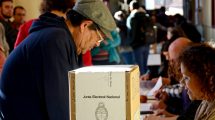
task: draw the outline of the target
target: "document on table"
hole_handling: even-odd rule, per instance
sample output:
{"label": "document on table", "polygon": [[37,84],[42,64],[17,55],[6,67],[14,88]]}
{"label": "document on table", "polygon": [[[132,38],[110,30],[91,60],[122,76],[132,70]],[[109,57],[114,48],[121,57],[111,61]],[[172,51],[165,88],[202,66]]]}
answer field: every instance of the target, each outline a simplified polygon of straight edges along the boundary
{"label": "document on table", "polygon": [[147,96],[153,96],[154,92],[158,90],[162,87],[163,83],[162,82],[162,78],[161,75],[158,79],[157,83],[155,85],[147,94]]}
{"label": "document on table", "polygon": [[159,54],[149,54],[147,62],[148,67],[149,66],[154,66],[161,65],[161,55]]}
{"label": "document on table", "polygon": [[140,111],[153,111],[151,109],[152,103],[141,103],[140,107]]}
{"label": "document on table", "polygon": [[151,108],[152,107],[152,103],[141,103],[140,108],[140,113],[141,115],[146,114],[153,114],[154,113]]}

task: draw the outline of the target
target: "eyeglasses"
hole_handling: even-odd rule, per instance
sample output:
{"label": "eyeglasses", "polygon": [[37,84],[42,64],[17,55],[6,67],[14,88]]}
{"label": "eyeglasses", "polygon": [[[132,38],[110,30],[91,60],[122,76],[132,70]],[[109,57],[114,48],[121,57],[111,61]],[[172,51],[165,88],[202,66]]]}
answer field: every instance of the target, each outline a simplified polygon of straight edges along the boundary
{"label": "eyeglasses", "polygon": [[96,31],[99,37],[99,40],[97,42],[99,43],[103,41],[104,39],[98,29],[96,27]]}

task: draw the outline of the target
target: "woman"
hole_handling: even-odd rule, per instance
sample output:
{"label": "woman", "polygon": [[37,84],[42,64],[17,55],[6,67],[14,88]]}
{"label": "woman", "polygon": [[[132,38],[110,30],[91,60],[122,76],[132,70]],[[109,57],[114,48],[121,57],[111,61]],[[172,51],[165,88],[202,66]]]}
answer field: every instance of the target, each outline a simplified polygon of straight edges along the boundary
{"label": "woman", "polygon": [[192,100],[203,100],[198,109],[195,116],[195,120],[215,120],[215,71],[215,49],[210,46],[206,44],[196,44],[188,47],[183,52],[180,57],[181,65],[181,71],[183,75],[183,79],[182,79],[181,83],[185,85],[185,87],[188,91],[189,98]]}

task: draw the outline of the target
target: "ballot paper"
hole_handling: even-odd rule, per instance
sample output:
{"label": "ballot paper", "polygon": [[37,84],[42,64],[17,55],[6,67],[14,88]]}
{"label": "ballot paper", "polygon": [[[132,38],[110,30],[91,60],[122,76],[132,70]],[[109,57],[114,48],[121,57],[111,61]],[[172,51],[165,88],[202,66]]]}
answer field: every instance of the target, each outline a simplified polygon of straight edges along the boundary
{"label": "ballot paper", "polygon": [[161,75],[158,79],[157,83],[155,85],[147,94],[147,96],[153,96],[154,92],[158,90],[162,87],[163,83],[162,82],[162,78]]}
{"label": "ballot paper", "polygon": [[140,107],[140,111],[152,111],[152,108],[151,110],[152,106],[152,103],[141,103]]}
{"label": "ballot paper", "polygon": [[161,58],[160,54],[149,54],[147,62],[148,67],[149,66],[157,66],[161,65]]}

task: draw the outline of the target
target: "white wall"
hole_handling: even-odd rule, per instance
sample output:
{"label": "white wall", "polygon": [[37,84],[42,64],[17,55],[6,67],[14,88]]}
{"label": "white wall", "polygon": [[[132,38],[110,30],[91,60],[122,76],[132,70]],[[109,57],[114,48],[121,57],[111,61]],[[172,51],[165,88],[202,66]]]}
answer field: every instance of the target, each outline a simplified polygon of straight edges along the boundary
{"label": "white wall", "polygon": [[14,0],[14,6],[19,5],[23,6],[26,10],[27,12],[26,16],[26,20],[32,19],[33,18],[37,18],[40,14],[39,10],[40,4],[42,0]]}

